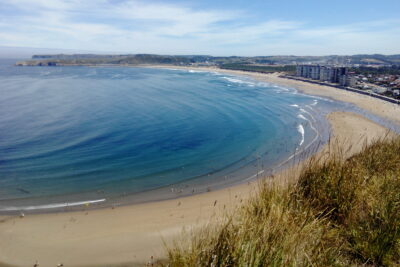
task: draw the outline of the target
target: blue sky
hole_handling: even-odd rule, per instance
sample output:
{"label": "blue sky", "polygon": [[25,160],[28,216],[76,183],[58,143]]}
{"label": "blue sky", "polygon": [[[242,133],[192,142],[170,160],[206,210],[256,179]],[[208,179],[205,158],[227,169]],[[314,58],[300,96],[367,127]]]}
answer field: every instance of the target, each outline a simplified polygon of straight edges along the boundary
{"label": "blue sky", "polygon": [[230,55],[254,56],[259,55],[280,55],[284,54],[301,55],[354,54],[369,53],[400,54],[400,0],[346,0],[274,0],[255,1],[231,0],[185,0],[163,1],[139,0],[0,0],[0,46],[29,47],[127,53],[189,54]]}

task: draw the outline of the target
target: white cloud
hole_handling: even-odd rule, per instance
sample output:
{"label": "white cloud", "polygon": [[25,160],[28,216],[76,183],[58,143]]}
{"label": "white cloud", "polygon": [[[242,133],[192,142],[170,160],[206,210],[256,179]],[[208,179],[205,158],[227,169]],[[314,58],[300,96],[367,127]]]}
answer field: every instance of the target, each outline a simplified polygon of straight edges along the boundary
{"label": "white cloud", "polygon": [[3,5],[16,11],[2,19],[0,9],[0,45],[29,46],[109,51],[139,53],[200,54],[231,55],[235,54],[252,55],[283,54],[321,54],[379,52],[394,53],[398,49],[392,44],[400,42],[399,20],[386,20],[363,23],[325,27],[312,27],[302,22],[274,19],[252,23],[246,22],[250,15],[237,10],[199,10],[182,5],[133,0],[114,2],[103,0],[96,1],[92,0],[3,0]]}

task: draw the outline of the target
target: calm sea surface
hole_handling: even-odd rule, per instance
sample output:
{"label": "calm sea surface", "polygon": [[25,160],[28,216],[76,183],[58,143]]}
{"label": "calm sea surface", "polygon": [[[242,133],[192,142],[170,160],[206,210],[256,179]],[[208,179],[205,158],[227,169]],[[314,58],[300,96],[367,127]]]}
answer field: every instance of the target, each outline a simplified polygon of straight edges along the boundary
{"label": "calm sea surface", "polygon": [[25,201],[44,204],[53,198],[60,201],[72,195],[97,194],[102,197],[91,196],[89,200],[104,199],[136,194],[161,188],[167,188],[184,183],[205,184],[219,183],[232,184],[265,172],[283,163],[295,153],[322,142],[327,138],[328,126],[323,118],[325,108],[335,105],[331,101],[300,94],[294,90],[252,80],[247,78],[216,73],[168,69],[92,67],[13,67],[13,61],[2,61],[0,67],[0,208],[6,211],[10,201]]}

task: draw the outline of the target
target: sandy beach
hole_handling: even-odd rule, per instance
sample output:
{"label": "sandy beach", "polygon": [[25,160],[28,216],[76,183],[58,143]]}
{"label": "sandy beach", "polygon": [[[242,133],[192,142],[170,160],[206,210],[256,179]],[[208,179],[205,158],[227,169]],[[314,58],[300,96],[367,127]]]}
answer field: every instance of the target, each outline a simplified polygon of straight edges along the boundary
{"label": "sandy beach", "polygon": [[[178,237],[182,230],[200,226],[225,212],[230,212],[257,191],[257,183],[244,184],[202,194],[170,200],[133,205],[123,207],[84,211],[33,215],[29,215],[22,218],[15,216],[4,216],[0,218],[0,262],[12,266],[33,266],[36,261],[42,266],[57,266],[60,262],[66,266],[108,266],[126,264],[137,265],[141,266],[150,261],[152,256],[155,260],[163,259],[165,255],[163,240],[168,243]],[[378,116],[400,123],[397,113],[399,109],[396,105],[366,96],[329,87],[281,78],[276,74],[262,74],[220,70],[206,68],[211,70],[249,76],[262,81],[278,84],[298,89],[305,93],[327,97],[338,100],[352,103]],[[347,155],[358,152],[364,144],[387,134],[387,129],[359,115],[345,112],[335,112],[328,115],[328,119],[332,127],[333,142],[352,145]],[[327,145],[320,153],[327,153]],[[279,174],[273,179],[281,179]]]}
{"label": "sandy beach", "polygon": [[266,74],[253,73],[249,74],[246,74],[256,79],[278,84],[297,89],[304,93],[318,96],[327,97],[340,101],[351,103],[363,109],[381,117],[386,118],[400,124],[400,119],[398,115],[398,105],[368,96],[327,86],[318,85],[305,82],[298,81],[282,78],[280,78],[278,74]]}

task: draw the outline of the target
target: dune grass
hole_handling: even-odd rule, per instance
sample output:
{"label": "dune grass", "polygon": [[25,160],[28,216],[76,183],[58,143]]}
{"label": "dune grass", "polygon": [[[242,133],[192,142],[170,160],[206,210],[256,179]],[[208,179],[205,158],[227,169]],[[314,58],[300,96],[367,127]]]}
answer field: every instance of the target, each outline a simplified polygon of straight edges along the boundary
{"label": "dune grass", "polygon": [[362,266],[400,266],[400,137],[379,140],[368,146],[363,147],[363,151],[345,160],[339,150],[322,159],[313,157],[303,166],[299,176],[290,184],[278,185],[271,179],[262,181],[257,194],[232,213],[204,227],[182,235],[172,246],[168,246],[168,266]]}

